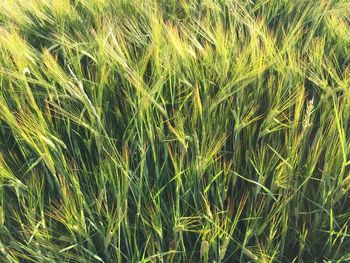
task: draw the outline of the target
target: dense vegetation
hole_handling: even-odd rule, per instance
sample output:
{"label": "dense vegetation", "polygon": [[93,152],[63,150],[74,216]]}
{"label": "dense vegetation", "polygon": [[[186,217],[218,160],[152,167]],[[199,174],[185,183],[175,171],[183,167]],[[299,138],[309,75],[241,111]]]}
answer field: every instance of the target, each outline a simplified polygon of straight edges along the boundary
{"label": "dense vegetation", "polygon": [[228,0],[0,0],[0,262],[252,262],[345,262],[350,259],[350,38],[350,2],[346,0]]}

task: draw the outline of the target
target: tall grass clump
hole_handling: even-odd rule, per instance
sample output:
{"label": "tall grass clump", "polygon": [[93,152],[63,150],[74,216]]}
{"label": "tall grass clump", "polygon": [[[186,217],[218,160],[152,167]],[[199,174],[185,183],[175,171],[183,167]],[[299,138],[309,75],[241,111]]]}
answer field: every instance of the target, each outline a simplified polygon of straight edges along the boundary
{"label": "tall grass clump", "polygon": [[101,262],[205,262],[350,262],[350,2],[346,0],[227,0],[0,0],[0,263]]}

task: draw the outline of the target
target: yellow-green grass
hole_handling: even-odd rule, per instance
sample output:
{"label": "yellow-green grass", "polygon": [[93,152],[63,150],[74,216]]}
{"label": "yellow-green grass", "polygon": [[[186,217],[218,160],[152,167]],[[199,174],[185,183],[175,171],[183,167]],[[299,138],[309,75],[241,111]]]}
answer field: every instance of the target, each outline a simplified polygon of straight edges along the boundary
{"label": "yellow-green grass", "polygon": [[346,0],[197,0],[0,0],[0,262],[18,263],[29,262],[281,262],[346,262],[350,260],[350,133],[350,2]]}

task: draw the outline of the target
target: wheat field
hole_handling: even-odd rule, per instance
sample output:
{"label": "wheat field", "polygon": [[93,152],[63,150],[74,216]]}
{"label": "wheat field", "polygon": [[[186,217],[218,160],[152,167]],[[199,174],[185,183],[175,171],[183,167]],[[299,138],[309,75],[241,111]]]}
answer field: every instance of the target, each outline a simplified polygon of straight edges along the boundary
{"label": "wheat field", "polygon": [[0,262],[8,263],[101,262],[189,262],[255,262],[259,263],[278,262],[350,262],[350,0],[69,0],[0,0]]}

